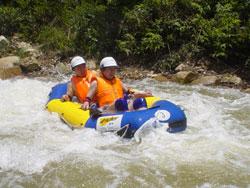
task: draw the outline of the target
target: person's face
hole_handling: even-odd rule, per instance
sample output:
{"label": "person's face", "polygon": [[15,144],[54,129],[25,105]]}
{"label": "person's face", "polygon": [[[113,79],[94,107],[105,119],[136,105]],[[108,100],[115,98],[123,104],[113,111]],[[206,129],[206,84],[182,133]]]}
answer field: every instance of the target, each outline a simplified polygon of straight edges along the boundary
{"label": "person's face", "polygon": [[111,80],[115,77],[116,71],[117,68],[115,67],[107,67],[102,69],[102,73],[105,78],[109,80]]}
{"label": "person's face", "polygon": [[76,66],[74,69],[76,76],[85,77],[86,76],[86,72],[87,68],[86,70],[86,64],[83,64]]}

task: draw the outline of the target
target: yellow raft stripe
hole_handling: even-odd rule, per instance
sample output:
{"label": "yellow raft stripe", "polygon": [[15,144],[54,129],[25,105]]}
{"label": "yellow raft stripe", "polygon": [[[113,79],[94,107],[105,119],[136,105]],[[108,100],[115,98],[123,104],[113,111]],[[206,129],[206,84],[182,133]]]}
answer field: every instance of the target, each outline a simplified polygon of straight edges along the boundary
{"label": "yellow raft stripe", "polygon": [[55,100],[51,100],[47,105],[47,107],[48,111],[58,113],[59,116],[71,127],[75,128],[79,128],[84,127],[86,123],[90,116],[89,114],[89,110],[83,111],[85,110],[80,109],[80,105],[79,103],[69,102],[63,102],[59,99],[53,99]]}
{"label": "yellow raft stripe", "polygon": [[153,107],[151,106],[157,101],[162,99],[158,97],[146,97],[145,99],[147,104],[147,108]]}

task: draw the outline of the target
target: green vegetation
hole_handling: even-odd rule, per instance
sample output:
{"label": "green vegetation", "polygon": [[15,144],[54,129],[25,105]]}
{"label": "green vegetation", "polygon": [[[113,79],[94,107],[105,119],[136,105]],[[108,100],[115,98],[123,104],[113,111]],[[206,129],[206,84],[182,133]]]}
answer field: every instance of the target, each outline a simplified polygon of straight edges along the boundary
{"label": "green vegetation", "polygon": [[181,62],[187,60],[198,59],[202,57],[209,58],[217,62],[221,62],[237,67],[250,69],[250,0],[219,0],[215,1],[207,0],[136,0],[132,1],[124,0],[56,0],[52,1],[44,0],[13,0],[11,1],[3,1],[0,5],[0,33],[6,36],[10,36],[17,32],[30,41],[41,43],[44,50],[53,50],[58,51],[62,54],[81,54],[87,56],[102,57],[106,55],[112,55],[118,58],[131,60],[139,65],[149,66],[159,71],[172,70]]}

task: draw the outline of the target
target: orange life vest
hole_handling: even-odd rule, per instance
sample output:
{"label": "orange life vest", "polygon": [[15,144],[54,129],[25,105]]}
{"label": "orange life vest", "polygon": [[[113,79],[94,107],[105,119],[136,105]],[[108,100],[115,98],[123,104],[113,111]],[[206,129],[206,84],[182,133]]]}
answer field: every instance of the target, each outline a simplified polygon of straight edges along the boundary
{"label": "orange life vest", "polygon": [[113,103],[116,99],[124,97],[123,96],[123,92],[122,83],[120,79],[115,77],[111,80],[108,80],[102,77],[97,77],[97,89],[94,99],[95,97],[95,99],[100,107],[104,106],[105,105],[109,105]]}
{"label": "orange life vest", "polygon": [[96,74],[89,70],[87,70],[86,77],[72,76],[71,81],[73,85],[74,89],[75,95],[82,104],[85,101],[90,85],[91,82],[96,79]]}

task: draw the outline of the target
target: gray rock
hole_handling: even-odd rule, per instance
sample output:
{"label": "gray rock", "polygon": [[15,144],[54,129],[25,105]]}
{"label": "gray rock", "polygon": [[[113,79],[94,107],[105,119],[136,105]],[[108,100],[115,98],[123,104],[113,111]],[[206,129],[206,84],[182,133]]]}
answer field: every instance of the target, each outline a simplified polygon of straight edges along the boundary
{"label": "gray rock", "polygon": [[181,71],[177,73],[173,76],[173,81],[177,81],[176,82],[184,84],[185,83],[190,83],[194,80],[198,78],[198,74],[194,72],[190,71]]}
{"label": "gray rock", "polygon": [[203,76],[191,82],[192,84],[196,84],[209,85],[213,85],[218,84],[219,80],[220,79],[216,76]]}
{"label": "gray rock", "polygon": [[40,52],[41,53],[37,48],[26,42],[17,42],[17,44],[16,45],[18,50],[19,56],[24,57],[31,56],[36,57],[40,56]]}
{"label": "gray rock", "polygon": [[13,67],[15,65],[20,65],[20,58],[17,56],[10,56],[6,57],[0,58],[0,68],[3,67],[7,68],[9,67]]}
{"label": "gray rock", "polygon": [[168,77],[165,76],[161,74],[157,74],[154,78],[156,80],[161,82],[168,81],[169,81]]}
{"label": "gray rock", "polygon": [[6,79],[21,75],[22,75],[22,71],[20,67],[18,66],[15,66],[11,67],[1,67],[0,70],[0,79]]}
{"label": "gray rock", "polygon": [[7,56],[9,57],[0,58],[0,78],[3,79],[7,79],[15,76],[22,75],[22,71],[19,65],[20,63],[20,58],[17,56]]}
{"label": "gray rock", "polygon": [[241,85],[243,82],[241,78],[237,76],[228,74],[223,74],[225,75],[221,75],[221,78],[220,83],[224,84],[228,84]]}
{"label": "gray rock", "polygon": [[3,50],[7,48],[9,44],[9,42],[2,34],[0,37],[0,50]]}
{"label": "gray rock", "polygon": [[27,73],[39,71],[41,70],[41,67],[36,63],[32,63],[25,66],[22,66],[22,69],[24,73]]}
{"label": "gray rock", "polygon": [[31,44],[30,44],[26,42],[17,42],[17,48],[28,49],[28,48],[32,48]]}
{"label": "gray rock", "polygon": [[250,88],[248,88],[243,91],[250,94]]}
{"label": "gray rock", "polygon": [[63,74],[68,74],[72,72],[71,68],[69,67],[71,66],[68,66],[63,63],[59,63],[56,65],[56,69],[58,73]]}

